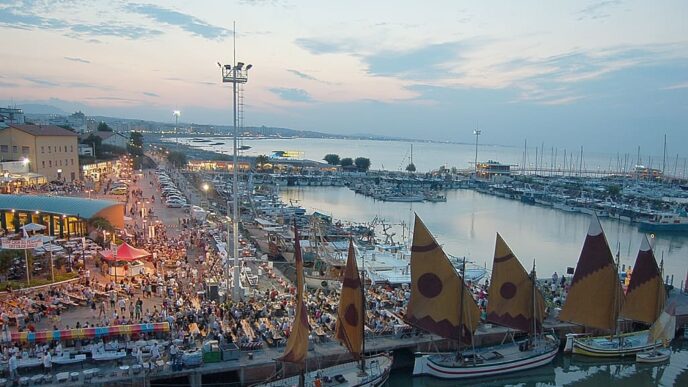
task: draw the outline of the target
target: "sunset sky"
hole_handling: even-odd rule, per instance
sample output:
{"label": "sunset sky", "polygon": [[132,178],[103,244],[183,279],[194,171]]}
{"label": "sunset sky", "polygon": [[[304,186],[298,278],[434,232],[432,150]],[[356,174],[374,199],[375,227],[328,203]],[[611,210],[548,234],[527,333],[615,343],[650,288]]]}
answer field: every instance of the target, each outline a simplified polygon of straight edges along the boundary
{"label": "sunset sky", "polygon": [[216,62],[232,63],[232,21],[237,23],[237,60],[254,64],[245,92],[245,125],[264,125],[338,133],[366,133],[438,140],[472,141],[472,131],[477,125],[484,131],[481,141],[509,145],[523,144],[524,139],[560,146],[582,146],[599,151],[634,151],[638,145],[659,152],[666,132],[673,154],[684,151],[677,145],[688,143],[688,4],[685,0],[641,1],[307,1],[278,0],[129,2],[125,1],[0,1],[0,31],[4,48],[0,54],[0,100],[1,104],[49,104],[68,112],[82,110],[88,115],[105,115],[173,122],[172,110],[181,110],[183,122],[231,125],[231,94],[229,84],[222,84]]}

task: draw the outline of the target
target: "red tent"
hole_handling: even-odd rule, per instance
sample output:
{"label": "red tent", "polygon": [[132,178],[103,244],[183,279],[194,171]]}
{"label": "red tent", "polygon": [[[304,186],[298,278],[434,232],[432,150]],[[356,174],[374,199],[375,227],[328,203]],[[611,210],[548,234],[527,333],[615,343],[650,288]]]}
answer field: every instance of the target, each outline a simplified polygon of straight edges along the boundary
{"label": "red tent", "polygon": [[105,260],[110,261],[124,261],[128,262],[136,260],[151,255],[146,251],[141,249],[137,249],[126,243],[124,243],[117,247],[115,254],[111,249],[101,251],[101,254]]}

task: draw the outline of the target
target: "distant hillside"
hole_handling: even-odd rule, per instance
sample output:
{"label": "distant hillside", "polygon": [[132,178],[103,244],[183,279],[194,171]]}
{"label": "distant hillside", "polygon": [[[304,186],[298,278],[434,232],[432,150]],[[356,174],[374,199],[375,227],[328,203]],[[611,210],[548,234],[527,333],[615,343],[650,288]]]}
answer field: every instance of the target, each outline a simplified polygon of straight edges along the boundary
{"label": "distant hillside", "polygon": [[53,115],[51,114],[60,115],[66,115],[71,114],[66,112],[61,109],[51,105],[41,104],[22,104],[16,106],[23,110],[25,114],[42,114]]}

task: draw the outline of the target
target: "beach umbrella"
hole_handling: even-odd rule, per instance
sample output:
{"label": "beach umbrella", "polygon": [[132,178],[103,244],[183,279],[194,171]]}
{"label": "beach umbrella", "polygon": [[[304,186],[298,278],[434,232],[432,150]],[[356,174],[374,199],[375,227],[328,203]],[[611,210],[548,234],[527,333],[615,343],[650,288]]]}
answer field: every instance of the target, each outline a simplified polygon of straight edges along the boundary
{"label": "beach umbrella", "polygon": [[32,232],[45,230],[46,228],[46,226],[39,224],[34,223],[30,223],[20,227],[23,229],[28,232]]}
{"label": "beach umbrella", "polygon": [[28,238],[31,240],[39,240],[44,244],[48,243],[54,240],[56,238],[53,236],[38,235]]}

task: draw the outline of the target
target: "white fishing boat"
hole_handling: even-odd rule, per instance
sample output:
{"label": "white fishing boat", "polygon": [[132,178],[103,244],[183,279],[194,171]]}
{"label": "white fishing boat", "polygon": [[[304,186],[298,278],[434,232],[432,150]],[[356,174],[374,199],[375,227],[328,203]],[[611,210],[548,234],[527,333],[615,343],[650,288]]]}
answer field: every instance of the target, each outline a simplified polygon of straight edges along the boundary
{"label": "white fishing boat", "polygon": [[567,321],[602,330],[610,331],[609,335],[593,337],[568,334],[564,351],[576,354],[595,357],[615,357],[632,356],[637,353],[653,349],[659,343],[652,340],[647,330],[633,332],[619,333],[617,318],[621,317],[648,325],[654,322],[663,310],[666,295],[660,272],[647,237],[643,239],[636,261],[630,283],[624,297],[618,275],[618,271],[601,225],[597,217],[593,215],[565,304],[559,316],[560,320]]}
{"label": "white fishing boat", "polygon": [[471,293],[462,279],[453,268],[446,255],[417,215],[416,217],[411,258],[412,283],[411,294],[406,316],[407,322],[419,328],[449,339],[458,340],[459,351],[440,353],[416,353],[413,375],[428,375],[445,379],[464,379],[491,376],[526,370],[546,365],[554,359],[558,350],[558,341],[553,335],[544,335],[542,331],[542,321],[544,314],[544,298],[537,288],[534,270],[529,276],[501,237],[497,235],[488,309],[488,321],[528,333],[528,339],[516,342],[510,332],[504,340],[505,344],[477,349],[473,345],[462,348],[462,342],[468,340],[472,343],[473,333],[480,322],[480,312]]}
{"label": "white fishing boat", "polygon": [[[349,362],[334,366],[321,369],[311,372],[305,374],[303,386],[309,387],[326,386],[364,386],[375,387],[383,385],[388,379],[393,360],[391,356],[386,354],[381,354],[365,358],[365,362],[364,366],[367,371],[365,374],[361,374],[360,362]],[[300,375],[295,376],[264,384],[260,386],[281,387],[286,387],[299,386],[299,381]]]}

